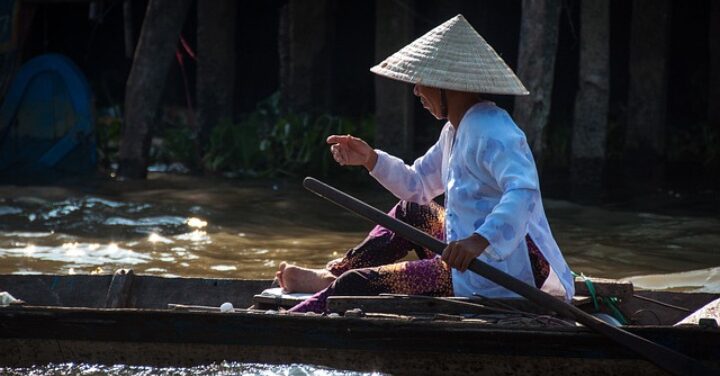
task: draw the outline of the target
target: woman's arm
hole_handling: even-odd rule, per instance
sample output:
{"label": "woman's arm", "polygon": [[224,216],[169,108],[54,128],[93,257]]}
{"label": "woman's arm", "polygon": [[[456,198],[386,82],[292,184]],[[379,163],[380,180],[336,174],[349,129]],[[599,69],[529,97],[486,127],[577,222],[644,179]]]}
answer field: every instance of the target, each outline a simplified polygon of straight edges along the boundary
{"label": "woman's arm", "polygon": [[328,138],[327,142],[332,144],[331,151],[336,161],[342,165],[363,165],[369,170],[371,175],[382,185],[399,198],[408,201],[423,204],[427,204],[435,197],[443,193],[444,189],[441,176],[442,152],[441,140],[431,147],[426,154],[416,160],[412,166],[408,166],[399,158],[395,157],[380,150],[374,150],[361,139],[350,136],[341,136],[333,135]]}

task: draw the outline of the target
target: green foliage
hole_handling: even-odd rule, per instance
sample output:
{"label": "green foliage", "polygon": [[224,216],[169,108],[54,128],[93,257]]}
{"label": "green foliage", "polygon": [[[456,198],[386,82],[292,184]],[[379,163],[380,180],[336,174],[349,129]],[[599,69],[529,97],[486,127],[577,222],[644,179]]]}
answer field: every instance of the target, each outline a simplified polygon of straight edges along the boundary
{"label": "green foliage", "polygon": [[99,117],[96,123],[96,135],[98,159],[100,165],[108,169],[110,165],[117,162],[117,156],[119,148],[119,142],[121,135],[122,119],[118,117],[108,116],[102,116],[104,117]]}
{"label": "green foliage", "polygon": [[[210,137],[208,151],[204,157],[204,165],[207,170],[215,172],[232,171],[244,175],[252,176],[256,175],[256,163],[259,159],[259,154],[257,129],[251,126],[256,120],[241,123],[236,125],[228,121],[222,123],[215,127]],[[252,114],[252,117],[257,117],[257,114]]]}
{"label": "green foliage", "polygon": [[606,146],[607,144],[606,156],[608,160],[613,160],[617,161],[622,160],[624,151],[623,150],[625,135],[625,129],[619,120],[610,118],[608,122],[607,137]]}
{"label": "green foliage", "polygon": [[668,133],[667,148],[666,153],[668,161],[675,162],[693,161],[698,162],[698,167],[716,166],[720,164],[720,148],[716,147],[720,144],[720,132],[712,127],[706,121],[701,123],[689,124],[683,127],[677,127]]}
{"label": "green foliage", "polygon": [[200,165],[198,161],[197,155],[196,136],[189,126],[185,125],[170,126],[163,129],[159,142],[154,143],[151,148],[150,153],[151,163],[156,162],[161,162],[165,163],[178,162],[193,170],[197,169]]}
{"label": "green foliage", "polygon": [[231,173],[232,175],[274,177],[289,176],[295,177],[310,174],[321,176],[327,176],[331,174],[353,174],[351,169],[338,169],[331,160],[325,138],[331,134],[353,134],[366,139],[372,137],[374,123],[371,118],[354,119],[327,114],[315,115],[304,113],[283,113],[279,107],[279,96],[276,94],[259,104],[256,111],[244,116],[238,124],[224,123],[217,126],[213,131],[204,160],[205,168],[211,171]]}
{"label": "green foliage", "polygon": [[[370,116],[358,119],[336,116],[330,114],[284,113],[280,109],[278,93],[258,104],[256,110],[241,117],[239,122],[223,121],[212,130],[204,156],[199,159],[195,134],[183,116],[164,116],[158,136],[153,138],[149,156],[151,163],[168,163],[179,162],[190,169],[197,171],[203,168],[207,171],[231,176],[254,177],[294,177],[313,175],[322,177],[342,175],[350,178],[364,174],[361,168],[340,168],[331,158],[325,139],[332,134],[352,134],[371,141],[374,133],[374,121]],[[98,118],[98,149],[102,163],[106,166],[116,162],[122,122],[121,116]]]}
{"label": "green foliage", "polygon": [[571,136],[572,128],[565,126],[561,127],[557,127],[548,127],[548,131],[544,134],[545,140],[545,148],[542,153],[543,162],[545,166],[552,166],[558,169],[569,169],[569,161],[571,144]]}
{"label": "green foliage", "polygon": [[709,166],[713,169],[717,170],[720,166],[720,130],[707,123],[703,127],[703,136],[705,147],[705,156],[704,160],[706,166]]}

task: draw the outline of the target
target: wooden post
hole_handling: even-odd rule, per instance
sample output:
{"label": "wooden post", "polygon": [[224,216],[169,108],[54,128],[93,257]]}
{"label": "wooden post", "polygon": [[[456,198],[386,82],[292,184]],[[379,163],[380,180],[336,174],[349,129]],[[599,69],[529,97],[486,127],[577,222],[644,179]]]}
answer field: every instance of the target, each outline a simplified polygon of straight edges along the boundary
{"label": "wooden post", "polygon": [[135,44],[133,28],[132,5],[132,0],[123,0],[123,20],[124,38],[125,52],[126,58],[132,59],[135,48]]}
{"label": "wooden post", "polygon": [[126,178],[145,178],[147,174],[148,155],[153,125],[158,113],[162,94],[168,70],[173,60],[173,56],[184,20],[191,1],[187,0],[149,0],[132,66],[126,86],[124,124],[119,155],[119,176]]}
{"label": "wooden post", "polygon": [[289,0],[281,10],[278,40],[278,44],[280,60],[280,89],[283,102],[288,110],[303,112],[326,108],[329,102],[330,68],[329,64],[331,60],[328,51],[328,36],[332,29],[329,25],[330,16],[328,10],[329,4],[328,0]]}
{"label": "wooden post", "polygon": [[201,155],[206,148],[212,129],[221,122],[232,122],[234,113],[235,59],[235,24],[237,13],[237,2],[233,0],[215,0],[211,1],[198,1],[197,52],[197,120],[198,144]]}
{"label": "wooden post", "polygon": [[663,155],[665,151],[666,115],[668,78],[667,63],[670,5],[670,0],[635,0],[633,4],[630,45],[629,72],[628,116],[624,150],[624,163],[627,176],[635,186],[644,185],[656,186],[663,178]]}
{"label": "wooden post", "polygon": [[720,2],[711,0],[710,5],[711,9],[710,13],[709,42],[709,78],[708,119],[710,133],[716,136],[715,140],[709,140],[705,148],[709,150],[708,157],[714,157],[709,163],[709,170],[706,176],[713,176],[715,186],[720,186],[720,147],[717,142],[720,141]]}
{"label": "wooden post", "polygon": [[554,73],[555,59],[558,41],[558,27],[561,5],[560,0],[522,0],[522,13],[517,74],[531,94],[527,96],[517,96],[515,100],[513,115],[516,122],[525,132],[539,169],[541,169],[544,145],[544,130],[547,124],[550,112]]}
{"label": "wooden post", "polygon": [[[414,111],[416,100],[412,93],[412,85],[407,84],[382,77],[375,77],[375,111],[376,119],[375,146],[399,157],[407,159],[413,157],[414,133]],[[383,60],[412,41],[414,26],[411,10],[413,6],[412,1],[400,0],[394,1],[376,0],[375,63]]]}
{"label": "wooden post", "polygon": [[609,93],[609,4],[606,0],[583,0],[581,4],[580,39],[579,87],[575,102],[573,129],[571,166],[573,195],[577,197],[590,198],[597,198],[601,190],[602,175],[604,167]]}

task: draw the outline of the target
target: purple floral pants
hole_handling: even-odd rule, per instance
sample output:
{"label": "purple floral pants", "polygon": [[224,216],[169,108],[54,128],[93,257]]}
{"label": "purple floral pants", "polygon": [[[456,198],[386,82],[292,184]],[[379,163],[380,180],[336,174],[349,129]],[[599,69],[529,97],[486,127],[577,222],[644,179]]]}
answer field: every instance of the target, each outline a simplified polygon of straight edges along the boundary
{"label": "purple floral pants", "polygon": [[[362,243],[351,249],[342,258],[329,262],[326,267],[337,279],[328,287],[290,309],[290,312],[311,312],[322,313],[327,311],[327,297],[332,296],[361,296],[378,295],[384,293],[435,296],[452,296],[453,292],[450,267],[434,253],[410,242],[381,226],[376,226]],[[401,201],[387,214],[444,241],[444,209],[433,202],[429,205],[422,205]],[[535,275],[536,284],[541,285],[549,272],[548,264],[530,238],[526,237],[531,261]],[[419,260],[398,262],[412,250],[417,254]]]}

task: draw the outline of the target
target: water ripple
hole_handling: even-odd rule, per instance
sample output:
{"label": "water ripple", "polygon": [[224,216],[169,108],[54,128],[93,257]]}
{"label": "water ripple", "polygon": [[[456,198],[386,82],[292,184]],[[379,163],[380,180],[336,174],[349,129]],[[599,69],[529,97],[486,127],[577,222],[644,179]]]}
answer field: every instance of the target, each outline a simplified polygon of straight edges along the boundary
{"label": "water ripple", "polygon": [[9,206],[0,206],[0,216],[11,215],[19,214],[23,212],[21,208]]}
{"label": "water ripple", "polygon": [[45,246],[29,244],[24,247],[12,248],[0,248],[0,258],[9,257],[30,258],[38,260],[63,262],[76,267],[110,264],[129,265],[134,265],[146,263],[153,258],[150,255],[139,253],[129,249],[122,248],[113,243],[103,245],[95,243],[64,243],[60,247],[54,246]]}
{"label": "water ripple", "polygon": [[10,376],[30,375],[35,376],[75,375],[90,376],[144,376],[148,375],[163,376],[210,376],[221,375],[228,376],[239,375],[262,376],[308,376],[312,375],[325,376],[338,376],[383,375],[376,372],[368,373],[339,370],[314,365],[296,364],[275,365],[252,363],[224,362],[192,367],[160,367],[117,365],[102,365],[83,363],[67,363],[42,365],[25,368],[0,368],[0,374]]}

